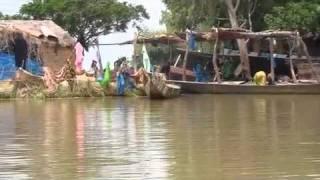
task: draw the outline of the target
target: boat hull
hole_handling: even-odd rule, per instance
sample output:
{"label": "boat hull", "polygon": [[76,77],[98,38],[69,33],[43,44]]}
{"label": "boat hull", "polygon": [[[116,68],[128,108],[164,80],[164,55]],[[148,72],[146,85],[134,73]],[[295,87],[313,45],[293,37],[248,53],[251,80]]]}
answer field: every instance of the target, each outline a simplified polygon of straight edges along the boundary
{"label": "boat hull", "polygon": [[181,88],[182,93],[199,94],[320,94],[320,84],[291,84],[272,85],[268,86],[259,86],[247,84],[231,83],[227,84],[227,83],[222,84],[214,83],[201,83],[195,82],[175,81],[167,81],[170,83],[178,84]]}

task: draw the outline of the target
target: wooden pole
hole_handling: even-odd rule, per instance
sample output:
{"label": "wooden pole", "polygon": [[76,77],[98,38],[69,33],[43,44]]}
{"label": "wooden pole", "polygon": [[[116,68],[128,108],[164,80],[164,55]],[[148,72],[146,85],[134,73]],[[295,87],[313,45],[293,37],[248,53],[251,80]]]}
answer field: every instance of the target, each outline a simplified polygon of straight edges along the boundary
{"label": "wooden pole", "polygon": [[270,38],[269,42],[270,58],[270,71],[272,82],[276,81],[275,80],[274,65],[274,47],[273,42],[274,44],[274,38]]}
{"label": "wooden pole", "polygon": [[[189,44],[188,40],[190,39],[187,38],[186,44],[186,49],[184,57],[183,66],[183,73],[182,80],[185,81],[186,81],[186,69],[188,57],[189,51]],[[186,32],[186,38],[187,36],[188,38],[188,32]]]}
{"label": "wooden pole", "polygon": [[100,71],[99,69],[99,74],[102,78],[103,74],[103,68],[101,55],[99,45],[99,41],[97,38],[97,45],[96,43],[97,47],[97,53],[99,65],[99,66]]}
{"label": "wooden pole", "polygon": [[289,40],[288,43],[290,48],[289,53],[290,68],[291,75],[294,83],[297,83],[297,79],[295,74],[294,69],[292,57],[292,53],[295,48],[295,45],[292,46],[292,48]]}
{"label": "wooden pole", "polygon": [[298,37],[299,44],[302,46],[304,54],[306,55],[308,63],[309,63],[310,67],[314,77],[315,77],[318,83],[320,83],[320,78],[313,65],[310,54],[309,53],[306,45],[302,39],[301,37]]}
{"label": "wooden pole", "polygon": [[134,50],[133,55],[133,60],[132,58],[133,63],[133,67],[135,71],[136,73],[137,71],[137,66],[138,62],[137,61],[137,57],[136,53],[137,49],[136,50],[137,46],[136,48],[137,45],[138,35],[136,32],[134,35],[133,48],[133,52]]}
{"label": "wooden pole", "polygon": [[[220,73],[219,72],[219,68],[217,62],[217,51],[219,42],[219,38],[217,38],[214,45],[213,56],[212,60],[214,68],[215,74],[215,78],[214,76],[213,80],[214,82],[216,78],[219,84],[220,83],[221,83]],[[218,29],[215,30],[218,31]]]}

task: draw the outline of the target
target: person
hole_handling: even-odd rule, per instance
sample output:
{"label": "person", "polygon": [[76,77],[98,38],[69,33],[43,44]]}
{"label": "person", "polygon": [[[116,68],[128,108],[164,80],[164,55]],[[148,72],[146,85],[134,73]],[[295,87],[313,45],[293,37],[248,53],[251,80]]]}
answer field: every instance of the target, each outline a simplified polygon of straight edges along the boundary
{"label": "person", "polygon": [[28,56],[28,44],[24,38],[23,37],[22,33],[17,33],[16,32],[14,41],[13,46],[13,48],[15,56],[15,64],[17,69],[19,68],[26,69],[26,63]]}
{"label": "person", "polygon": [[188,46],[191,50],[195,50],[196,48],[196,44],[194,32],[191,30],[190,26],[187,26],[186,29],[186,36],[187,34],[186,39],[187,43],[188,41]]}
{"label": "person", "polygon": [[160,69],[160,73],[161,73],[165,74],[166,78],[166,79],[170,79],[169,78],[171,68],[171,66],[170,62],[165,63],[167,64],[162,65]]}
{"label": "person", "polygon": [[265,86],[266,84],[266,73],[263,71],[259,71],[255,73],[253,80],[254,81],[256,85],[261,86]]}
{"label": "person", "polygon": [[197,64],[194,68],[193,70],[196,78],[196,80],[194,81],[198,82],[202,82],[203,78],[202,68],[200,64]]}
{"label": "person", "polygon": [[273,79],[272,80],[272,76],[270,72],[267,76],[267,79],[268,85],[275,85],[275,83]]}
{"label": "person", "polygon": [[120,97],[121,96],[125,95],[125,89],[126,81],[124,73],[125,69],[124,71],[125,67],[124,66],[126,65],[122,64],[118,70],[117,73],[116,78],[117,76],[116,80],[117,78],[116,83],[117,81],[117,93]]}
{"label": "person", "polygon": [[96,78],[97,78],[98,72],[97,61],[95,60],[93,60],[91,64],[90,69],[87,73],[87,76],[92,76]]}

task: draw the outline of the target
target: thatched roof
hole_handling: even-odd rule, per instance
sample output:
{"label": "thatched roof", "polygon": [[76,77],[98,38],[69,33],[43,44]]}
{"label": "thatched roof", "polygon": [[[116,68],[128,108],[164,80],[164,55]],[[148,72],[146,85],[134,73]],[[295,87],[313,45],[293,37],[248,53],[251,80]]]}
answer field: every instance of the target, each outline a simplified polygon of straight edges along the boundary
{"label": "thatched roof", "polygon": [[[166,45],[173,44],[178,44],[185,43],[185,40],[184,40],[179,37],[175,35],[164,34],[160,34],[152,37],[144,37],[140,36],[136,41],[137,44],[162,44]],[[98,45],[123,45],[134,44],[135,42],[135,40],[131,40],[127,41],[120,43],[101,44]]]}
{"label": "thatched roof", "polygon": [[65,47],[71,47],[74,45],[75,41],[70,35],[70,34],[52,21],[48,20],[41,21],[31,20],[1,20],[0,23],[0,34],[3,33],[8,33],[20,32],[28,36],[39,39],[39,40],[47,42],[57,42],[60,46]]}
{"label": "thatched roof", "polygon": [[[224,40],[245,39],[254,39],[273,38],[281,39],[286,38],[293,39],[297,37],[297,32],[289,31],[272,31],[252,32],[250,31],[245,29],[221,28],[214,28],[209,32],[194,32],[195,38],[198,41],[211,41],[217,39],[217,36],[220,40]],[[183,33],[176,33],[180,38],[185,39],[187,34]]]}

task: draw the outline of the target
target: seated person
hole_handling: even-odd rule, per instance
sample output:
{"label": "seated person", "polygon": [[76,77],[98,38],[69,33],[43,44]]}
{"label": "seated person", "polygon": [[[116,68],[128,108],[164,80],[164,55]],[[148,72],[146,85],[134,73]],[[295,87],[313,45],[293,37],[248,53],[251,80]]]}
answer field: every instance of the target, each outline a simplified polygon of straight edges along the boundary
{"label": "seated person", "polygon": [[97,61],[93,60],[90,68],[89,71],[87,71],[86,75],[89,77],[97,77],[98,73]]}
{"label": "seated person", "polygon": [[171,67],[170,62],[167,63],[161,66],[160,70],[160,74],[161,73],[165,74],[166,78],[169,79],[170,69]]}
{"label": "seated person", "polygon": [[265,86],[266,84],[266,73],[263,71],[257,71],[259,72],[255,73],[253,80],[256,85],[261,86]]}

